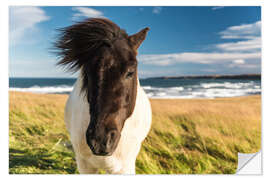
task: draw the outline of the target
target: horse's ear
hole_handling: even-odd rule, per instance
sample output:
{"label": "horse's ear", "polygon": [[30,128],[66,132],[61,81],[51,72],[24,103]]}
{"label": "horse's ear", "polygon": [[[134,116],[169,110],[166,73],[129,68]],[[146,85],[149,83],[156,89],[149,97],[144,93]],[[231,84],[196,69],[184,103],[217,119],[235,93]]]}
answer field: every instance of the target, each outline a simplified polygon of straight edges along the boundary
{"label": "horse's ear", "polygon": [[150,29],[151,28],[146,27],[148,28],[145,28],[139,32],[133,35],[129,36],[129,39],[133,48],[134,48],[136,51],[144,40],[145,40],[147,33]]}

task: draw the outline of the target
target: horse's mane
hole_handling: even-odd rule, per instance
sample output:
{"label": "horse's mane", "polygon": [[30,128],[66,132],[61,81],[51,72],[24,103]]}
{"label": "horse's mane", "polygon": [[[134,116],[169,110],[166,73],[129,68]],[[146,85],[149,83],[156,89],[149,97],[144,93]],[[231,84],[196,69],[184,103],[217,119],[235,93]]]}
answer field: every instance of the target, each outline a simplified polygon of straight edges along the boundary
{"label": "horse's mane", "polygon": [[59,38],[54,45],[57,48],[56,53],[61,60],[56,64],[61,65],[67,65],[69,70],[76,71],[82,67],[88,61],[97,55],[97,51],[102,47],[106,46],[108,47],[112,47],[115,40],[120,38],[124,38],[128,39],[128,36],[126,32],[118,27],[116,24],[109,20],[104,18],[90,18],[65,28],[59,29],[61,33]]}

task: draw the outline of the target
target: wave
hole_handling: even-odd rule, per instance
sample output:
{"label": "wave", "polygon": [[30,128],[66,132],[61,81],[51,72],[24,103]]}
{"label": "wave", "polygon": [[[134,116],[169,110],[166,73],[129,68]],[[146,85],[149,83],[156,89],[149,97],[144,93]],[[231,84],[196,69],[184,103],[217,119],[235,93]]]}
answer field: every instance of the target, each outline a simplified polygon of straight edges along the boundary
{"label": "wave", "polygon": [[[261,87],[260,83],[256,83],[252,81],[250,82],[243,82],[233,83],[229,82],[217,83],[205,83],[181,86],[169,87],[158,87],[152,86],[146,85],[148,86],[142,86],[149,98],[183,98],[187,99],[194,98],[208,98],[229,97],[244,96],[254,94],[261,94]],[[34,86],[26,88],[14,87],[8,88],[12,91],[28,92],[45,94],[46,93],[55,93],[68,94],[73,90],[73,86],[61,85],[56,86],[43,86],[45,87],[38,86]]]}
{"label": "wave", "polygon": [[247,96],[245,95],[260,94],[261,92],[261,88],[260,84],[252,82],[248,82],[242,83],[244,82],[233,83],[229,82],[217,83],[205,83],[190,85],[175,87],[152,87],[146,86],[146,89],[143,85],[143,88],[149,97],[154,98],[182,98],[186,99],[197,98],[213,98],[228,97]]}
{"label": "wave", "polygon": [[185,99],[200,98],[207,98],[211,99],[214,98],[231,97],[246,96],[248,95],[261,94],[261,90],[259,89],[249,89],[236,91],[232,89],[209,89],[211,90],[203,91],[197,91],[185,92],[181,94],[172,94],[165,92],[157,92],[155,93],[146,91],[147,96],[151,98],[166,98],[164,99],[171,98],[181,98]]}
{"label": "wave", "polygon": [[210,88],[221,87],[228,88],[237,89],[241,89],[241,88],[250,86],[254,85],[254,82],[238,83],[225,82],[223,83],[201,83],[200,85],[204,88]]}
{"label": "wave", "polygon": [[12,91],[26,92],[39,93],[43,94],[50,93],[69,93],[73,90],[73,86],[70,86],[62,85],[60,86],[48,86],[42,87],[38,86],[34,86],[27,88],[20,88],[14,87],[8,89]]}

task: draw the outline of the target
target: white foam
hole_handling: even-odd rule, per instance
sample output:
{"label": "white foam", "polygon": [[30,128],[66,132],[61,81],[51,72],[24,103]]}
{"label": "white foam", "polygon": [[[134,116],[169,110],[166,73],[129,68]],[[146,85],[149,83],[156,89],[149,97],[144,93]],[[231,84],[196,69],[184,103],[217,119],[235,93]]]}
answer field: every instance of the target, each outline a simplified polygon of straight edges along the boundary
{"label": "white foam", "polygon": [[142,86],[143,89],[148,90],[153,88],[150,86]]}
{"label": "white foam", "polygon": [[168,94],[164,92],[160,92],[155,94],[157,95],[155,96],[162,97],[167,95]]}
{"label": "white foam", "polygon": [[9,88],[9,90],[13,91],[26,92],[39,93],[43,94],[48,93],[68,93],[72,91],[73,87],[72,86],[68,86],[62,85],[64,86],[45,86],[47,87],[34,86],[27,88]]}
{"label": "white foam", "polygon": [[148,96],[148,97],[155,98],[181,98],[185,99],[198,98],[210,98],[231,97],[244,96],[252,94],[257,94],[261,93],[261,86],[258,85],[251,81],[252,82],[240,83],[233,83],[229,82],[219,83],[202,83],[199,85],[191,85],[185,88],[180,86],[181,87],[172,87],[166,88],[156,87],[146,88],[145,90]]}
{"label": "white foam", "polygon": [[184,87],[170,87],[172,88],[167,88],[172,90],[183,91],[184,89]]}
{"label": "white foam", "polygon": [[207,88],[222,87],[229,88],[240,89],[244,87],[246,87],[254,85],[254,83],[253,82],[241,83],[237,83],[225,82],[223,83],[201,83],[201,85],[203,88]]}
{"label": "white foam", "polygon": [[[261,93],[261,88],[260,84],[252,82],[238,83],[225,82],[223,83],[204,83],[185,86],[165,87],[142,86],[146,93],[148,97],[153,98],[181,98],[185,99],[200,98],[209,98],[230,97],[243,96],[253,94],[257,94]],[[27,88],[8,88],[12,91],[30,92],[35,93],[42,93],[40,94],[49,93],[68,93],[72,91],[73,87],[64,85],[57,86],[45,86],[47,87],[34,86]]]}

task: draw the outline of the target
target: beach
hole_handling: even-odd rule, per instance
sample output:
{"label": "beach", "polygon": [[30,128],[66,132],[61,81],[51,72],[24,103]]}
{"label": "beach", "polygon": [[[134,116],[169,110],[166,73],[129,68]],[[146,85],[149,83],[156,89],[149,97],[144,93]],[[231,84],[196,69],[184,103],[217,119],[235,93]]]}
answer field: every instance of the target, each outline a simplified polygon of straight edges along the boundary
{"label": "beach", "polygon": [[[237,152],[246,153],[254,153],[259,151],[261,147],[261,95],[250,95],[248,96],[205,99],[196,98],[192,99],[172,99],[160,98],[150,99],[153,117],[151,130],[148,136],[143,143],[138,157],[136,163],[136,174],[231,174],[236,172],[237,166]],[[68,95],[66,94],[41,94],[26,92],[19,92],[9,91],[9,173],[13,173],[26,174],[30,173],[39,174],[71,174],[78,173],[73,152],[70,145],[69,136],[66,130],[64,122],[64,108]]]}

